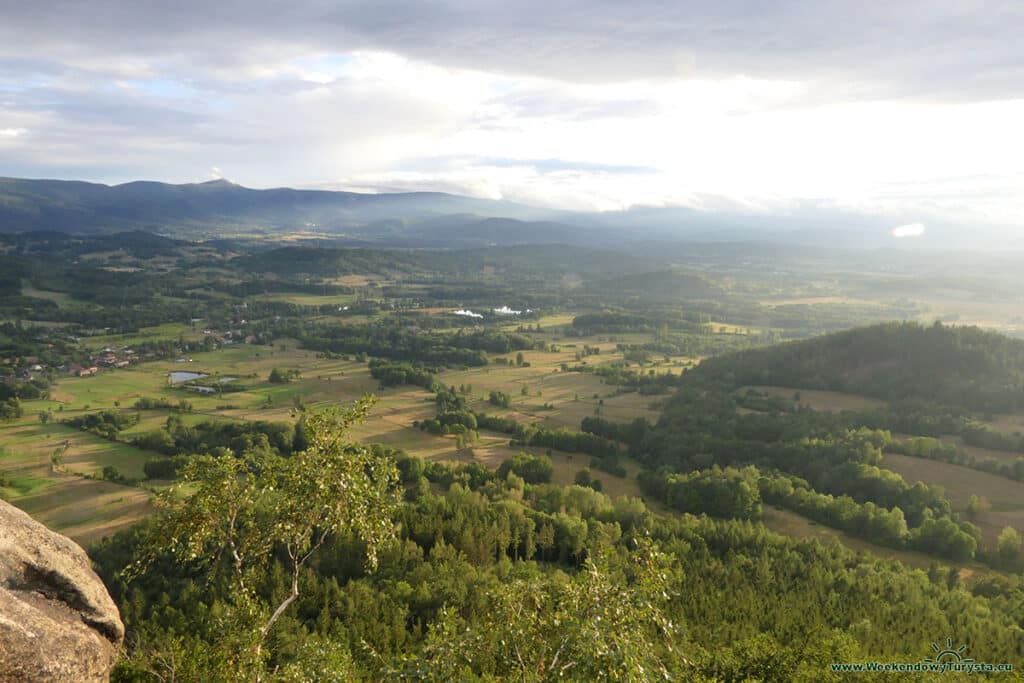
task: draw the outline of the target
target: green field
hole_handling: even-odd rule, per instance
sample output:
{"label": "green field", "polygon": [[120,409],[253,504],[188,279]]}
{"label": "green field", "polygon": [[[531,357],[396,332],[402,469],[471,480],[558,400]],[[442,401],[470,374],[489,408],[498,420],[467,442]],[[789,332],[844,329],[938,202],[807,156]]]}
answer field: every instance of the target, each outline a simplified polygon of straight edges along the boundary
{"label": "green field", "polygon": [[[148,513],[150,493],[144,489],[117,484],[92,478],[100,475],[104,466],[112,465],[127,477],[143,477],[142,464],[156,455],[125,444],[115,444],[93,435],[59,424],[44,425],[36,421],[24,419],[18,423],[0,428],[0,440],[4,444],[0,459],[8,485],[0,488],[0,494],[44,523],[86,544],[133,524]],[[55,466],[50,463],[54,451],[62,452],[62,464]]]}
{"label": "green field", "polygon": [[[298,403],[309,409],[349,403],[366,393],[377,394],[379,401],[366,421],[353,429],[353,437],[366,443],[381,443],[430,460],[479,463],[494,469],[521,450],[541,455],[547,450],[510,448],[507,435],[482,432],[478,443],[458,450],[454,437],[435,436],[412,427],[414,422],[432,418],[436,411],[432,393],[418,387],[381,388],[363,362],[322,359],[290,340],[279,340],[272,346],[230,345],[216,351],[187,354],[187,362],[154,361],[85,378],[67,377],[55,383],[51,400],[26,403],[26,418],[0,429],[1,461],[9,481],[2,494],[46,523],[85,544],[130,525],[149,513],[147,490],[93,479],[109,464],[130,478],[143,478],[142,464],[158,455],[57,424],[41,425],[35,415],[49,407],[59,419],[103,409],[129,410],[139,397],[189,400],[195,412],[181,416],[187,425],[210,419],[292,421],[299,418]],[[578,429],[581,419],[595,414],[612,421],[627,422],[639,416],[656,422],[664,396],[644,396],[635,392],[622,392],[592,374],[561,371],[562,363],[576,364],[576,352],[586,344],[602,350],[584,361],[593,365],[623,360],[618,341],[642,342],[644,335],[618,335],[615,342],[600,336],[564,339],[559,326],[571,321],[571,316],[553,316],[541,321],[544,331],[533,335],[559,345],[559,351],[524,351],[528,367],[493,363],[485,367],[443,371],[438,378],[447,385],[472,387],[467,401],[473,410],[509,416],[521,422],[541,424],[553,428]],[[766,511],[765,523],[772,529],[793,536],[819,538],[921,566],[927,557],[918,553],[892,551],[814,523],[791,512]],[[169,385],[168,374],[175,371],[197,372],[216,377],[236,377],[245,390],[217,395],[202,395]],[[867,409],[882,402],[850,394],[801,390],[801,403],[817,410]],[[609,496],[641,496],[635,477],[640,466],[626,459],[627,478],[591,470]],[[578,471],[589,465],[589,455],[551,451],[555,484],[572,484]],[[123,440],[159,428],[167,418],[166,410],[139,411],[141,421],[121,434]],[[989,539],[1015,511],[985,511],[985,523],[979,521]],[[285,384],[270,384],[266,379],[273,368],[300,370],[301,378]],[[656,372],[678,372],[694,359],[677,357],[648,366]],[[485,399],[491,390],[508,393],[513,401],[508,409],[494,407]],[[129,339],[132,343],[155,334],[180,334],[185,326],[161,326]],[[49,455],[66,442],[70,443],[60,472],[50,467]],[[768,394],[791,398],[796,390],[783,387],[755,387]],[[111,345],[129,342],[113,336],[103,342]],[[648,500],[651,508],[665,513],[665,507]],[[955,501],[963,488],[949,487]],[[1004,496],[994,500],[1005,507]]]}
{"label": "green field", "polygon": [[22,292],[23,296],[44,299],[55,302],[58,306],[65,306],[69,304],[73,301],[71,296],[68,293],[42,290],[36,288],[25,282],[22,287]]}
{"label": "green field", "polygon": [[84,339],[83,343],[90,348],[97,349],[107,346],[129,346],[149,342],[171,339],[176,339],[182,336],[186,339],[194,340],[202,337],[201,329],[197,330],[188,325],[181,323],[166,323],[156,326],[142,328],[136,333],[125,335],[111,334],[91,336]]}
{"label": "green field", "polygon": [[[0,427],[0,462],[9,482],[2,495],[51,526],[85,544],[132,524],[148,513],[148,490],[97,480],[104,467],[112,465],[125,477],[142,479],[144,462],[160,455],[103,439],[58,423],[63,419],[101,410],[139,412],[140,422],[121,433],[121,441],[160,427],[167,418],[167,410],[134,411],[132,406],[139,397],[162,398],[175,403],[183,398],[192,404],[195,412],[180,416],[188,425],[209,419],[295,421],[300,415],[298,404],[308,409],[347,404],[370,392],[380,399],[366,421],[353,429],[353,436],[363,442],[385,444],[424,458],[457,462],[475,460],[493,468],[519,451],[509,448],[507,435],[484,434],[474,447],[457,450],[454,438],[435,436],[412,427],[414,422],[432,418],[436,412],[433,394],[419,387],[382,388],[370,375],[366,364],[350,360],[326,360],[288,340],[278,340],[274,346],[230,345],[215,351],[186,354],[186,362],[171,360],[149,362],[88,377],[65,377],[53,385],[50,400],[25,402],[25,417]],[[493,363],[485,367],[444,371],[438,378],[447,385],[473,385],[468,403],[473,410],[513,415],[518,420],[577,430],[583,418],[597,413],[609,420],[626,422],[637,417],[657,420],[656,397],[620,392],[590,373],[562,372],[562,363],[575,364],[576,349],[584,344],[601,347],[603,353],[586,359],[591,365],[622,360],[615,343],[597,337],[576,339],[556,352],[524,351],[529,367]],[[175,371],[197,372],[216,377],[235,377],[245,390],[213,395],[200,394],[169,385],[168,374]],[[552,452],[556,483],[571,484],[577,472],[590,463],[587,455]],[[177,336],[190,328],[170,324],[127,337],[92,337],[89,344],[125,345],[157,335]],[[610,495],[640,495],[635,481],[593,471]],[[266,381],[273,368],[299,370],[301,377],[283,385]],[[491,390],[503,391],[513,396],[510,409],[497,409],[485,400]],[[68,443],[61,468],[51,468],[50,455]],[[562,316],[548,320],[550,339],[560,334],[555,325],[572,319]],[[55,421],[45,425],[38,420],[38,413],[51,409]],[[626,464],[632,476],[638,466]]]}
{"label": "green field", "polygon": [[[169,415],[165,410],[135,411],[131,408],[139,397],[190,401],[195,412],[179,416],[187,425],[209,420],[262,420],[295,422],[304,410],[349,403],[370,392],[380,400],[364,423],[354,426],[353,437],[363,442],[384,444],[426,459],[451,462],[477,462],[494,469],[521,450],[552,457],[555,484],[572,484],[578,471],[589,465],[589,455],[510,447],[507,435],[482,432],[478,442],[459,449],[454,438],[431,435],[412,426],[435,416],[434,394],[416,386],[382,388],[362,361],[323,358],[288,339],[277,339],[272,346],[231,344],[214,351],[183,353],[184,362],[174,359],[148,362],[90,377],[64,377],[52,387],[50,400],[27,402],[25,418],[0,428],[0,462],[8,482],[0,493],[50,525],[85,544],[133,523],[148,513],[149,490],[98,480],[103,468],[111,465],[127,478],[143,480],[145,461],[161,456],[56,424],[41,425],[36,414],[51,409],[56,421],[98,410],[139,412],[140,422],[120,434],[122,442],[161,427]],[[563,365],[596,365],[624,361],[619,344],[644,344],[652,339],[650,332],[569,337],[573,313],[544,315],[530,335],[558,350],[521,352],[526,365],[515,366],[516,353],[493,356],[488,366],[445,370],[437,378],[446,385],[465,388],[468,408],[556,429],[576,430],[584,418],[595,415],[622,424],[639,417],[656,423],[667,395],[651,396],[619,389],[591,373],[563,371]],[[912,482],[920,480],[945,486],[955,507],[962,508],[971,493],[983,496],[988,504],[975,520],[989,545],[1004,525],[1024,529],[1023,485],[960,467],[888,455],[886,464]],[[764,521],[770,528],[795,537],[814,537],[923,567],[927,555],[890,550],[820,525],[790,512],[767,510]],[[883,401],[861,395],[777,386],[741,387],[790,400],[817,411],[872,410],[886,406]],[[160,339],[201,339],[203,327],[173,323],[141,329],[137,334],[87,337],[82,343],[89,348],[117,347]],[[234,377],[243,390],[209,395],[170,385],[168,375],[176,371],[203,373],[211,379]],[[626,458],[627,478],[591,470],[609,496],[641,496],[635,476],[640,466]],[[325,296],[289,293],[258,295],[257,300],[308,306],[345,305],[356,298],[352,295]],[[700,361],[697,357],[653,355],[642,371],[676,374]],[[993,425],[1009,433],[1024,426],[1024,417],[998,416]],[[300,377],[282,385],[266,380],[274,368],[299,371]],[[960,446],[975,454],[1013,462],[1017,454]],[[492,390],[507,393],[512,399],[509,408],[496,408],[486,400]],[[757,334],[757,329],[715,322],[724,334]],[[371,314],[347,317],[344,324],[362,324],[389,314]],[[51,467],[50,455],[67,444],[62,466]],[[449,307],[419,309],[425,315],[445,315]],[[600,349],[600,354],[576,358],[585,345]],[[512,320],[502,328],[515,332],[521,323]],[[669,510],[653,500],[647,506],[664,513]],[[141,481],[144,486],[164,484]]]}

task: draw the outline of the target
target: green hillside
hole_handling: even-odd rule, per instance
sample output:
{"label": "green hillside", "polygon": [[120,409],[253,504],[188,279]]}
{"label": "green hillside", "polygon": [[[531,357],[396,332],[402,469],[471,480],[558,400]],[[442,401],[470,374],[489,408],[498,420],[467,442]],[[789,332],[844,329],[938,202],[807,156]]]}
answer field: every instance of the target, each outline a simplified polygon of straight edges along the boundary
{"label": "green hillside", "polygon": [[797,388],[851,392],[888,400],[916,399],[936,402],[949,407],[976,411],[1013,412],[1024,406],[1024,342],[974,327],[928,326],[905,322],[875,325],[766,348],[744,351],[707,360],[694,371],[694,380],[735,385],[778,385]]}

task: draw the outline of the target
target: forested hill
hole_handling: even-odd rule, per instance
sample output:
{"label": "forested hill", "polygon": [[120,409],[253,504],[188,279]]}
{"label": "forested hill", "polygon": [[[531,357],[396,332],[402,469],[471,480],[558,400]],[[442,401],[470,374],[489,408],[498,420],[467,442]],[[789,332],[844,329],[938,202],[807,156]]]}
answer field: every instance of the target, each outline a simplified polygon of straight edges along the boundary
{"label": "forested hill", "polygon": [[498,216],[528,220],[540,214],[529,207],[503,202],[432,192],[389,193],[373,194],[281,188],[261,190],[247,188],[223,180],[181,185],[141,181],[112,186],[73,181],[16,179],[0,177],[0,233],[46,230],[85,234],[103,234],[127,230],[171,231],[177,234],[203,233],[222,234],[225,229],[243,228],[293,231],[312,227],[327,232],[359,226],[369,226],[367,235],[377,235],[388,221],[407,222],[455,215]]}
{"label": "forested hill", "polygon": [[976,411],[1009,412],[1024,409],[1024,342],[974,327],[924,326],[903,321],[859,328],[815,338],[715,357],[705,361],[691,372],[693,381],[733,386],[770,385],[851,392],[888,400],[921,400],[939,403],[949,407]]}

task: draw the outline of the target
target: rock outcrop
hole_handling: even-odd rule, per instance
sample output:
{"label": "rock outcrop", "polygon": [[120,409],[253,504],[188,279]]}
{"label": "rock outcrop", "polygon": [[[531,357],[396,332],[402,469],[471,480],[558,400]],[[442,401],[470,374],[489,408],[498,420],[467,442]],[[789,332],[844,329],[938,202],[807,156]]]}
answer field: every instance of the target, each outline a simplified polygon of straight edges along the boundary
{"label": "rock outcrop", "polygon": [[0,682],[88,682],[107,681],[124,637],[124,628],[117,609],[103,583],[93,571],[86,553],[73,541],[49,530],[6,502],[0,501]]}

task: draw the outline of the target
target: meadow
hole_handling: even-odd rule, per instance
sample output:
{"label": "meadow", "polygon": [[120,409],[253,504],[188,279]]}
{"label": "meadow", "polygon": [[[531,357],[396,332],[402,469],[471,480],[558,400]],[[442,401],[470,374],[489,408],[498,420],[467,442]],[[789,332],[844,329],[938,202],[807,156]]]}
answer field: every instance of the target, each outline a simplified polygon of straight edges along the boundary
{"label": "meadow", "polygon": [[[233,344],[212,351],[187,353],[178,359],[145,362],[127,368],[104,370],[92,377],[62,377],[52,386],[49,400],[26,401],[23,418],[0,426],[0,459],[7,482],[0,493],[53,528],[87,544],[133,524],[149,513],[150,490],[166,482],[145,480],[143,464],[161,456],[122,442],[160,427],[169,416],[166,410],[134,410],[133,405],[140,397],[190,402],[193,411],[179,416],[187,425],[208,420],[242,420],[297,421],[302,411],[349,404],[369,392],[379,399],[366,421],[353,427],[352,437],[366,443],[380,443],[426,459],[453,462],[476,461],[493,468],[522,450],[541,453],[538,449],[510,448],[508,436],[483,432],[477,443],[459,449],[454,437],[436,436],[415,428],[412,423],[432,418],[436,412],[433,393],[416,386],[383,387],[370,374],[366,362],[323,357],[288,339],[279,339],[271,346]],[[556,351],[524,351],[524,366],[515,365],[515,355],[496,356],[487,367],[443,370],[437,380],[451,386],[472,386],[466,401],[474,411],[508,415],[522,421],[575,430],[584,417],[597,414],[611,421],[627,422],[639,416],[653,422],[658,418],[657,398],[619,390],[590,373],[562,371],[562,363],[575,363],[576,350],[586,344],[601,348],[601,353],[587,358],[589,364],[623,361],[616,343],[599,336],[569,340]],[[116,410],[139,415],[139,422],[123,431],[116,443],[60,423],[65,419],[102,410]],[[124,336],[107,335],[86,340],[91,347],[120,346],[196,333],[189,326],[170,324]],[[184,371],[204,374],[211,380],[233,376],[243,390],[204,395],[170,383],[169,374]],[[568,485],[589,462],[589,455],[553,452],[554,482]],[[609,495],[640,495],[634,476],[639,466],[627,461],[628,479],[594,470]],[[546,331],[534,336],[561,340],[559,326],[571,321],[572,316],[560,315],[541,319]],[[125,485],[101,479],[103,468],[111,466],[138,485]],[[298,377],[282,385],[267,381],[274,368],[297,371]],[[510,408],[496,408],[486,400],[492,390],[511,395]],[[658,364],[658,371],[670,371],[690,361],[680,358]],[[39,414],[50,410],[53,419],[43,425]],[[55,466],[50,459],[59,449],[61,464]]]}
{"label": "meadow", "polygon": [[[193,410],[178,417],[187,425],[210,420],[261,420],[295,422],[305,410],[344,405],[372,392],[379,400],[365,422],[354,427],[352,437],[362,442],[383,444],[426,459],[454,463],[476,462],[493,469],[520,451],[550,456],[554,466],[553,483],[569,486],[591,458],[583,454],[509,446],[509,436],[482,430],[475,444],[459,444],[454,437],[434,435],[413,426],[436,415],[433,392],[414,386],[383,387],[370,374],[366,362],[323,355],[301,347],[295,339],[278,339],[271,345],[228,344],[214,351],[186,353],[180,358],[148,362],[87,377],[65,377],[54,383],[49,400],[26,402],[26,415],[14,423],[0,426],[0,454],[7,480],[1,494],[48,524],[85,544],[131,525],[148,514],[151,492],[167,482],[145,480],[143,464],[160,456],[121,442],[161,427],[169,415],[166,410],[133,410],[134,402],[142,397],[191,402]],[[485,367],[445,369],[437,378],[446,385],[463,389],[469,410],[514,418],[520,422],[576,430],[585,417],[596,416],[623,424],[640,417],[656,423],[666,396],[647,396],[607,384],[594,373],[565,372],[563,365],[623,363],[619,343],[643,343],[650,334],[565,336],[573,316],[560,314],[541,318],[541,331],[530,334],[555,350],[526,350],[522,354],[523,365],[516,365],[516,354],[495,355]],[[972,493],[985,501],[974,521],[983,531],[985,545],[991,545],[1004,525],[1024,530],[1024,484],[958,466],[888,453],[885,464],[912,483],[919,480],[944,486],[955,508],[961,511]],[[764,521],[769,528],[788,535],[834,542],[920,567],[931,559],[920,553],[892,550],[818,524],[796,514],[766,506]],[[882,401],[859,395],[771,386],[743,387],[793,401],[815,411],[872,410],[885,405]],[[140,422],[126,429],[115,443],[59,423],[61,419],[109,409],[137,413]],[[204,373],[209,381],[231,376],[242,390],[203,395],[169,382],[170,372]],[[641,466],[626,458],[626,478],[591,470],[609,496],[642,496],[635,477]],[[196,333],[184,325],[166,325],[122,338],[111,336],[88,339],[90,344],[116,345]],[[678,356],[648,362],[644,372],[677,374],[700,359]],[[136,486],[102,480],[103,468],[113,466]],[[292,381],[276,385],[267,379],[273,369],[296,371]],[[509,407],[497,408],[487,400],[492,390],[510,395]],[[576,353],[586,345],[601,351],[580,361]],[[41,424],[38,413],[50,410],[55,420]],[[50,460],[56,450],[62,450],[61,465],[55,466]],[[646,503],[660,513],[669,510],[655,500]],[[999,416],[1001,423],[1012,424],[1011,416]]]}
{"label": "meadow", "polygon": [[[1024,533],[1024,483],[954,464],[890,453],[884,455],[884,466],[900,474],[910,483],[921,481],[943,487],[954,509],[965,513],[968,519],[982,530],[984,542],[990,548],[994,548],[996,539],[1003,528],[1009,525]],[[971,515],[965,511],[971,495],[977,496],[981,502],[980,510]]]}

